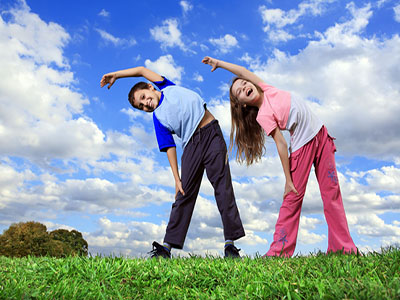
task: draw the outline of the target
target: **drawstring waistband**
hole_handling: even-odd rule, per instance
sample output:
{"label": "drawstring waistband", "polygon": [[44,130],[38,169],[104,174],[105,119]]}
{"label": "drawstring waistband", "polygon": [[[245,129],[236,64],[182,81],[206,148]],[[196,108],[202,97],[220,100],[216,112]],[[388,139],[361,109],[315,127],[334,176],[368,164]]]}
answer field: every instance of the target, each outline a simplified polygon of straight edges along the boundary
{"label": "drawstring waistband", "polygon": [[215,124],[218,124],[218,121],[215,119],[213,120],[204,126],[196,129],[192,136],[189,140],[189,143],[193,141],[193,143],[194,143],[198,144],[201,140],[201,132],[206,130],[211,127]]}

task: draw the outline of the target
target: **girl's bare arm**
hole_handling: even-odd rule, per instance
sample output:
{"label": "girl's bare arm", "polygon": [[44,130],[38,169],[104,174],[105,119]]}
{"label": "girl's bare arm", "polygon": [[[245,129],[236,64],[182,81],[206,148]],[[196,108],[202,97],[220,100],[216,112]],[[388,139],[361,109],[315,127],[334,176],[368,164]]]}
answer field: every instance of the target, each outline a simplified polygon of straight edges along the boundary
{"label": "girl's bare arm", "polygon": [[271,135],[275,142],[281,162],[286,180],[285,186],[284,197],[290,192],[294,192],[295,194],[299,194],[298,193],[292,181],[290,170],[288,152],[287,145],[286,141],[281,132],[279,128],[275,128]]}
{"label": "girl's bare arm", "polygon": [[237,76],[252,82],[252,83],[257,84],[264,81],[252,72],[246,69],[245,67],[227,62],[220,60],[207,56],[203,58],[202,62],[211,66],[212,68],[211,70],[212,72],[218,68],[222,68],[229,71]]}

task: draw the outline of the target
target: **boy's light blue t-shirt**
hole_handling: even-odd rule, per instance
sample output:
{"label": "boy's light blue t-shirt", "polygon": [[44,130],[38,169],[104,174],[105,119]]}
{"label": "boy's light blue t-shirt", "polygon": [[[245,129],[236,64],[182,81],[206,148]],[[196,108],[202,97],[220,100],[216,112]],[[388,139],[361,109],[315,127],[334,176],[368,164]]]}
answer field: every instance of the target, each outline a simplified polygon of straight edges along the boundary
{"label": "boy's light blue t-shirt", "polygon": [[167,148],[176,146],[173,139],[172,134],[176,134],[182,141],[183,150],[197,128],[205,113],[205,101],[196,93],[188,89],[176,85],[172,82],[165,78],[162,82],[153,82],[160,90],[162,94],[159,104],[153,113],[153,118],[156,135],[160,151],[166,151]]}

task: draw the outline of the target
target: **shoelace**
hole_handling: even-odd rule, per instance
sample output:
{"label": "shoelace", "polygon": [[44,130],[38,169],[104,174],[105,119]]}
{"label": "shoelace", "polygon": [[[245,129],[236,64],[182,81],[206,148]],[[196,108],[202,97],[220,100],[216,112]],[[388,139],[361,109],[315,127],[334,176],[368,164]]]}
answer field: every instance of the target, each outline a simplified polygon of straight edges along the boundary
{"label": "shoelace", "polygon": [[147,253],[151,254],[151,258],[152,257],[156,255],[161,252],[162,252],[162,251],[161,247],[156,246],[158,245],[153,245],[153,250],[152,250],[149,252]]}

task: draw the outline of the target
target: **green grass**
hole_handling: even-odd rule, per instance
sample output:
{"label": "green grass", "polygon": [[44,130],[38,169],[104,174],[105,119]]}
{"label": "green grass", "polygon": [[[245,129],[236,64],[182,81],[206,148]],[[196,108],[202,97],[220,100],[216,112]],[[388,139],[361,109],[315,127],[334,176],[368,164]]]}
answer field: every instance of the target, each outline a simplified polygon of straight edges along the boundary
{"label": "green grass", "polygon": [[238,260],[208,257],[175,258],[171,260],[159,259],[129,259],[117,257],[94,257],[90,258],[74,257],[59,259],[44,257],[8,258],[0,256],[0,299],[233,299],[373,299],[400,299],[400,248],[391,248],[379,253],[372,253],[362,256],[332,254],[328,255],[318,254],[307,257],[281,258],[264,259],[260,258],[243,258]]}

